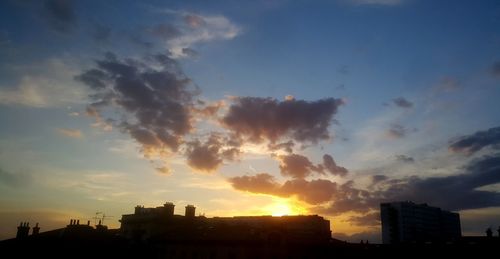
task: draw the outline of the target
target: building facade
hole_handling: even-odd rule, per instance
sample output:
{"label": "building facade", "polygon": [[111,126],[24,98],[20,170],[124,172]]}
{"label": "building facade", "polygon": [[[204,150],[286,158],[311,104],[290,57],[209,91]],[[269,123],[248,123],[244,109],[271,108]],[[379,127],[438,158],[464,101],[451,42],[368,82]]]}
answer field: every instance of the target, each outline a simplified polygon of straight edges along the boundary
{"label": "building facade", "polygon": [[461,237],[461,231],[460,218],[458,213],[446,211],[436,207],[429,206],[426,204],[418,204],[408,201],[402,202],[382,203],[380,207],[382,227],[382,240],[384,244],[412,243],[439,242],[455,241]]}

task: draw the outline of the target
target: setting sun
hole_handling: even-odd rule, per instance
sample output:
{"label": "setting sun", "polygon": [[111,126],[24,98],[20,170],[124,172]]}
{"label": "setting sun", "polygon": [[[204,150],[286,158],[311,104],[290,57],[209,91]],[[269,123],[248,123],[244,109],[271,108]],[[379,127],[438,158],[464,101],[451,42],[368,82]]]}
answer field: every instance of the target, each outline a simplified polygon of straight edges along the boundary
{"label": "setting sun", "polygon": [[274,203],[264,208],[264,212],[273,216],[297,215],[304,214],[306,213],[306,210],[298,205],[293,203],[289,200],[285,199],[276,199]]}

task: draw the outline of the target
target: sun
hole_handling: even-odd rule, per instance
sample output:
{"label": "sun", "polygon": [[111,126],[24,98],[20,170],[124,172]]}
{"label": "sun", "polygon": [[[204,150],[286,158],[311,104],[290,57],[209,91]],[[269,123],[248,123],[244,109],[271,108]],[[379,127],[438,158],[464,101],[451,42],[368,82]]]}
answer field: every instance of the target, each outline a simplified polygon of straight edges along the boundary
{"label": "sun", "polygon": [[295,204],[289,200],[285,199],[276,199],[272,204],[264,208],[267,214],[272,214],[270,215],[274,216],[297,215],[305,213],[305,209]]}
{"label": "sun", "polygon": [[275,204],[271,205],[270,210],[272,216],[281,216],[294,214],[292,212],[292,208],[287,204],[281,203],[277,203],[279,204]]}

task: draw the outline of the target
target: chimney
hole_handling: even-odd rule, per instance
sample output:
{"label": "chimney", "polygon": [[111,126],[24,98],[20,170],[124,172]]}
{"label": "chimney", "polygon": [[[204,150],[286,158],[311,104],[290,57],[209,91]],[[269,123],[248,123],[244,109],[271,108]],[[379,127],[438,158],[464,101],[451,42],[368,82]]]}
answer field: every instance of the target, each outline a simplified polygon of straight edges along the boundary
{"label": "chimney", "polygon": [[168,216],[173,216],[174,214],[174,210],[175,206],[174,204],[170,202],[166,202],[164,205],[166,212]]}
{"label": "chimney", "polygon": [[33,227],[32,234],[33,235],[38,235],[39,233],[40,228],[39,226],[39,222],[38,224],[37,222],[35,227]]}
{"label": "chimney", "polygon": [[16,238],[24,238],[28,237],[29,233],[29,228],[30,230],[29,223],[27,222],[21,222],[19,226],[17,227],[17,231]]}
{"label": "chimney", "polygon": [[195,208],[196,210],[195,206],[191,205],[187,205],[185,208],[185,216],[190,218],[194,218],[195,216]]}

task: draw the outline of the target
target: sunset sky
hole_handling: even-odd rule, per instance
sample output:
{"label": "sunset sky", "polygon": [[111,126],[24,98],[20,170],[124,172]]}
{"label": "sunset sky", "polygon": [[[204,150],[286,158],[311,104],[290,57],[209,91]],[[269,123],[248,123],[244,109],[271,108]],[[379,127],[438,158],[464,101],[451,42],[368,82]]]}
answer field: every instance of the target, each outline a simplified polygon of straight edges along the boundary
{"label": "sunset sky", "polygon": [[0,239],[12,237],[20,221],[39,222],[43,231],[64,226],[74,217],[84,223],[100,211],[108,215],[104,223],[117,228],[122,214],[132,213],[136,205],[159,206],[168,201],[176,203],[176,214],[183,214],[186,204],[196,205],[198,213],[206,216],[318,214],[330,220],[333,236],[344,240],[380,242],[379,202],[410,200],[460,212],[463,235],[483,235],[486,228],[500,226],[500,1],[417,0],[245,1],[23,1],[7,0],[0,3]]}

